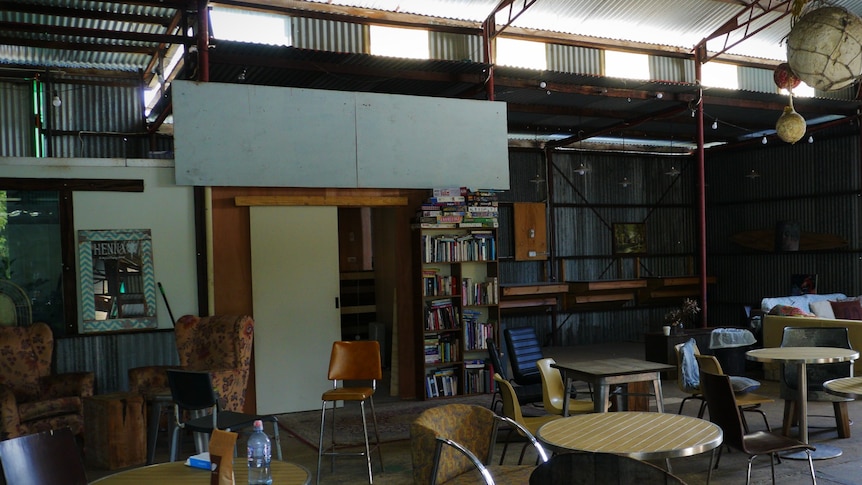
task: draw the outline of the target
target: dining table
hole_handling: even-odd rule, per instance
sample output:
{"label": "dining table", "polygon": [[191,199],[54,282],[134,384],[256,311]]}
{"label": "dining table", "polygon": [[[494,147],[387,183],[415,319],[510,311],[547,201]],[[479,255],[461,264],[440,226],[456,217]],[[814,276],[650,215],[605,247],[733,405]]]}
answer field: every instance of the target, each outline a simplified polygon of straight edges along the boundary
{"label": "dining table", "polygon": [[590,413],[570,416],[548,422],[538,429],[536,437],[553,452],[589,452],[618,454],[641,460],[665,459],[667,468],[671,472],[669,459],[694,455],[717,449],[723,441],[723,432],[719,426],[707,420],[679,414],[633,411],[624,411],[611,413]]}
{"label": "dining table", "polygon": [[[207,470],[192,467],[180,461],[154,464],[126,470],[100,478],[89,483],[103,485],[134,485],[147,484],[170,485],[210,485],[211,473]],[[303,466],[289,462],[273,460],[271,464],[273,483],[281,485],[309,485],[311,473]],[[248,471],[247,464],[244,458],[235,458],[234,463],[234,469],[235,483],[240,484],[248,483]]]}
{"label": "dining table", "polygon": [[[664,412],[663,395],[661,385],[661,372],[675,370],[676,366],[632,358],[625,357],[619,358],[598,359],[581,361],[557,361],[550,366],[559,369],[564,377],[566,391],[571,390],[572,383],[576,381],[584,381],[590,384],[594,388],[593,397],[594,411],[598,413],[606,412],[611,385],[626,384],[636,382],[651,382],[658,412]],[[568,408],[569,400],[564,400],[563,411],[563,416],[568,416]]]}
{"label": "dining table", "polygon": [[[808,390],[807,365],[813,365],[847,362],[852,362],[859,358],[859,352],[852,349],[833,347],[768,347],[746,351],[746,359],[764,363],[777,363],[787,365],[795,365],[797,369],[797,390]],[[800,397],[798,401],[799,425],[799,440],[809,445],[808,421],[807,417],[808,409],[808,399],[807,392],[799,392]],[[838,457],[842,454],[842,450],[836,446],[824,443],[817,443],[815,450],[811,452],[812,459],[825,459]],[[807,453],[803,451],[783,454],[780,456],[791,459],[808,459]]]}

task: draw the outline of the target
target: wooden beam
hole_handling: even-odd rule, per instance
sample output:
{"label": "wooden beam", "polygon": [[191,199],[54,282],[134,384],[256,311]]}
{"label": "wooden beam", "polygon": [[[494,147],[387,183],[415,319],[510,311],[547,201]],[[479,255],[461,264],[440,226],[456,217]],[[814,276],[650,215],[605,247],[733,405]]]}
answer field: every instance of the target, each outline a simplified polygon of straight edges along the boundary
{"label": "wooden beam", "polygon": [[406,206],[408,201],[406,196],[359,196],[337,195],[325,195],[321,196],[235,196],[235,206],[326,206],[349,207],[387,207]]}

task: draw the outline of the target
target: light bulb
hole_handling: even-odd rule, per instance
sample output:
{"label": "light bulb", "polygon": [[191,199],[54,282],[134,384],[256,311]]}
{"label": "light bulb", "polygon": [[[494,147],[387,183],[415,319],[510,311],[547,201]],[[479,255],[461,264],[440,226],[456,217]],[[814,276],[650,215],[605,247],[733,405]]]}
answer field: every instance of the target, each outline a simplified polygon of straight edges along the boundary
{"label": "light bulb", "polygon": [[813,143],[814,141],[813,135],[809,135],[808,140],[807,140],[809,144]]}
{"label": "light bulb", "polygon": [[711,127],[714,130],[718,129],[718,123],[716,119],[712,124]]}
{"label": "light bulb", "polygon": [[55,107],[59,107],[62,105],[62,101],[59,96],[56,90],[54,92],[52,100],[52,105]]}
{"label": "light bulb", "polygon": [[764,135],[761,141],[762,144],[765,145],[768,143],[767,137],[765,136]]}
{"label": "light bulb", "polygon": [[545,81],[541,81],[539,84],[539,86],[541,89],[545,89],[547,87],[547,83]]}

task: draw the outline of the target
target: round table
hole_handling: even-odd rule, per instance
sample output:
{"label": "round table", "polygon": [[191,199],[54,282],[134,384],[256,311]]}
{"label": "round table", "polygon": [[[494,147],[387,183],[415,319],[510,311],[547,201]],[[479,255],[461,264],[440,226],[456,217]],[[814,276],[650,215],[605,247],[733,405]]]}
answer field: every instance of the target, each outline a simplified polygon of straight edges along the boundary
{"label": "round table", "polygon": [[[614,412],[582,414],[558,419],[544,424],[537,432],[537,438],[551,449],[558,452],[579,451],[609,453],[626,456],[641,460],[665,459],[689,456],[716,449],[722,442],[724,436],[720,427],[706,420],[683,415],[649,412]],[[671,465],[667,462],[669,472]]]}
{"label": "round table", "polygon": [[823,385],[824,388],[828,393],[842,397],[856,399],[862,397],[862,377],[845,377],[826,381]]}
{"label": "round table", "polygon": [[[859,352],[851,349],[832,347],[771,347],[747,351],[746,356],[749,360],[767,363],[777,363],[797,366],[797,389],[801,391],[807,389],[807,364],[822,364],[846,362],[851,362],[859,358]],[[807,420],[807,392],[799,392],[800,397],[798,405],[800,441],[808,444],[809,440]],[[818,443],[815,450],[811,452],[812,459],[822,459],[838,457],[842,454],[842,449],[827,444]],[[807,455],[804,451],[781,455],[791,459],[807,459]]]}
{"label": "round table", "polygon": [[[208,471],[187,466],[180,461],[145,466],[124,471],[96,480],[90,483],[104,485],[136,485],[144,483],[156,483],[160,485],[210,485],[210,475]],[[306,485],[310,483],[310,474],[306,468],[300,465],[282,461],[273,460],[271,464],[273,483],[283,485]],[[235,459],[234,468],[235,482],[238,484],[247,483],[247,467],[244,459]]]}

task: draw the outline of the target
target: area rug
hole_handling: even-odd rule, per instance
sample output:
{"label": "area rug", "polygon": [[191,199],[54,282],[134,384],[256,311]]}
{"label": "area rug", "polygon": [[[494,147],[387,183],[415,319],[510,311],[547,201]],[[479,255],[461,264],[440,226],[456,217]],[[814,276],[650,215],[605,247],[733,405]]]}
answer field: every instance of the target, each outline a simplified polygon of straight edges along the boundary
{"label": "area rug", "polygon": [[[442,400],[414,401],[406,401],[379,403],[375,406],[381,442],[391,442],[409,439],[409,428],[411,423],[425,409],[443,404],[458,403],[488,407],[491,402],[491,395],[476,395],[456,398],[449,398]],[[320,411],[307,411],[282,414],[278,416],[280,428],[316,451],[318,447],[320,428]],[[357,403],[348,403],[336,411],[337,422],[336,439],[339,444],[352,445],[363,445],[364,441],[360,407]],[[373,425],[371,419],[370,406],[366,405],[366,412],[369,429],[369,439],[373,441]],[[327,410],[326,434],[331,434],[331,411]]]}

